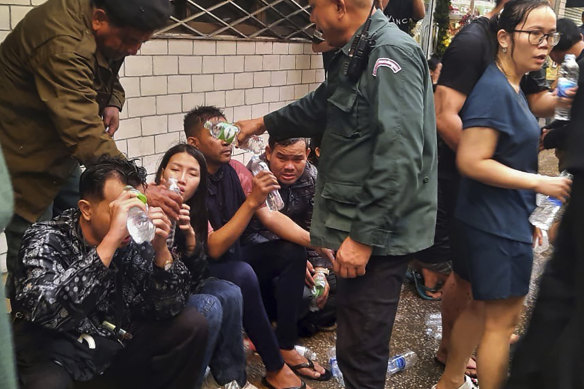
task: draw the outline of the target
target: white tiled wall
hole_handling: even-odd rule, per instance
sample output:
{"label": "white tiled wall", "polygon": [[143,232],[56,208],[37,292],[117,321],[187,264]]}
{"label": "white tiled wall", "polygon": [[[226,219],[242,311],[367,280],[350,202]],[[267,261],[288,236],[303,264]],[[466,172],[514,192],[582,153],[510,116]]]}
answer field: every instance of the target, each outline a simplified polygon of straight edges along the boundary
{"label": "white tiled wall", "polygon": [[[127,58],[119,74],[126,93],[126,103],[122,112],[120,128],[114,138],[119,149],[132,158],[136,158],[152,174],[159,160],[168,147],[184,139],[182,121],[184,114],[197,105],[216,105],[223,109],[228,119],[232,121],[260,116],[277,109],[315,89],[324,78],[321,56],[312,53],[310,45],[305,43],[234,41],[225,40],[209,41],[183,39],[154,39],[143,45],[139,55]],[[31,8],[45,1],[41,0],[0,0],[0,43]],[[4,270],[6,245],[3,233],[0,237],[0,269]],[[235,157],[245,162],[246,156],[238,153]]]}

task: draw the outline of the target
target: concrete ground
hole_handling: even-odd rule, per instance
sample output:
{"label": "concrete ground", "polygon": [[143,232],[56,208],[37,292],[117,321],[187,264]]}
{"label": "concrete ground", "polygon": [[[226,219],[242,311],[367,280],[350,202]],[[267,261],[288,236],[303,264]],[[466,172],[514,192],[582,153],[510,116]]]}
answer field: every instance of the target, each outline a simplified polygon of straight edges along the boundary
{"label": "concrete ground", "polygon": [[[423,300],[417,296],[413,284],[405,283],[403,288],[390,346],[390,351],[392,355],[410,350],[415,351],[419,359],[416,365],[409,369],[393,376],[386,381],[385,389],[430,389],[432,385],[436,383],[442,371],[442,367],[434,361],[434,354],[438,346],[438,340],[425,335],[425,322],[427,315],[440,312],[440,303],[436,302]],[[313,337],[300,339],[299,343],[309,347],[317,353],[319,363],[326,363],[328,350],[334,345],[335,332],[321,332]],[[551,253],[551,249],[541,255],[536,255],[533,272],[531,290],[526,302],[526,311],[523,317],[521,325],[517,332],[522,334],[534,301],[537,284],[545,263]],[[263,366],[258,355],[254,354],[248,358],[248,370],[249,380],[259,388],[264,388],[261,384],[261,378],[264,374]],[[557,161],[552,152],[544,151],[540,156],[540,170],[541,174],[557,175]],[[321,382],[306,380],[307,384],[314,389],[333,389],[341,386],[333,379],[327,382]]]}

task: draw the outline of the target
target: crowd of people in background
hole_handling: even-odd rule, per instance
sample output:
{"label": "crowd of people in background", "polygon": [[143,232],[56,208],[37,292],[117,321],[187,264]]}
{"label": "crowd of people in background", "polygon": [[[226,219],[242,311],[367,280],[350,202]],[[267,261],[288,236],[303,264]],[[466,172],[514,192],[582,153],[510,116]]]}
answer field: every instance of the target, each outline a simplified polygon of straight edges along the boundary
{"label": "crowd of people in background", "polygon": [[[8,242],[7,296],[11,306],[11,325],[4,313],[0,315],[0,383],[3,389],[68,389],[85,382],[124,388],[257,388],[247,379],[245,343],[259,354],[266,370],[261,385],[275,389],[305,389],[310,381],[330,381],[332,370],[295,349],[299,337],[336,328],[336,358],[347,389],[382,389],[385,385],[390,340],[404,278],[411,278],[421,298],[441,301],[443,338],[434,358],[445,368],[434,389],[483,389],[584,388],[579,352],[583,347],[584,299],[581,277],[584,273],[583,185],[584,159],[584,93],[575,86],[560,97],[547,82],[543,66],[548,56],[559,65],[568,53],[575,56],[584,83],[584,44],[580,27],[568,19],[558,19],[546,0],[498,0],[492,12],[473,20],[456,35],[442,58],[427,57],[408,33],[413,22],[425,16],[422,0],[309,0],[311,19],[324,38],[312,48],[323,55],[326,79],[313,93],[263,117],[233,123],[218,106],[195,106],[184,118],[185,142],[173,146],[162,156],[151,183],[146,183],[146,170],[120,153],[113,141],[125,96],[117,75],[125,57],[134,54],[169,18],[168,0],[49,0],[31,11],[0,44],[0,221]],[[527,220],[536,206],[536,192],[568,203],[563,219],[549,234],[557,249],[546,268],[530,325],[509,366],[510,348],[530,285],[534,246],[542,243],[542,232]],[[538,175],[538,151],[556,148],[560,169],[569,171],[573,178]],[[243,148],[267,131],[267,146],[246,165],[232,158],[234,143]],[[541,130],[537,118],[551,118],[558,107],[571,109],[571,120],[552,123]],[[134,235],[133,221],[150,227],[151,236],[143,242]],[[275,210],[271,199],[277,194],[283,203]]]}

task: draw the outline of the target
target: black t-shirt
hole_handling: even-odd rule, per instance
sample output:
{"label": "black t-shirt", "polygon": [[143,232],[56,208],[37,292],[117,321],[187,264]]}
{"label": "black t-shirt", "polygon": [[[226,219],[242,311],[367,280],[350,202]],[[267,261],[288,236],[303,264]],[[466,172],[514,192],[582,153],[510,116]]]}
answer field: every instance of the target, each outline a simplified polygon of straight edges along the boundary
{"label": "black t-shirt", "polygon": [[[494,60],[497,46],[494,32],[491,28],[489,19],[485,17],[479,17],[463,28],[455,37],[447,49],[442,59],[443,67],[437,84],[448,87],[468,96],[485,70]],[[439,171],[442,178],[454,177],[458,175],[455,162],[455,154],[440,137],[439,139]],[[549,89],[545,77],[545,71],[536,71],[524,76],[521,82],[521,89],[527,95]]]}
{"label": "black t-shirt", "polygon": [[412,0],[390,0],[384,11],[384,13],[388,18],[389,21],[394,23],[403,31],[410,34],[412,22],[414,21],[412,17],[413,13],[413,5]]}
{"label": "black t-shirt", "polygon": [[584,174],[584,51],[582,51],[577,59],[580,70],[579,77],[579,88],[573,102],[571,112],[571,119],[567,133],[565,145],[566,145],[565,164],[566,169],[571,172],[577,174]]}

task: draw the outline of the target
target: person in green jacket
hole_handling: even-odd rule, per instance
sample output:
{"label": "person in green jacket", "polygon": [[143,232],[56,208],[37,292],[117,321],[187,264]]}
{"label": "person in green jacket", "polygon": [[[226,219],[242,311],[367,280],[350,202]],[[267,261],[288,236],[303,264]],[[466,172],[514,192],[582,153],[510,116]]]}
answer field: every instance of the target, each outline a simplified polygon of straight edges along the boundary
{"label": "person in green jacket", "polygon": [[[375,10],[369,0],[311,0],[311,18],[330,45],[339,48],[330,64],[326,79],[315,91],[279,110],[260,118],[240,122],[239,142],[244,145],[249,136],[261,134],[266,130],[276,139],[295,137],[322,137],[321,152],[311,232],[311,244],[337,250],[334,268],[338,275],[338,321],[337,356],[348,389],[384,388],[389,351],[388,347],[401,287],[407,264],[412,254],[431,246],[433,242],[437,200],[437,144],[431,79],[423,52],[413,39],[389,22],[380,10]],[[367,42],[361,65],[353,50],[359,37]]]}
{"label": "person in green jacket", "polygon": [[[102,155],[122,156],[112,137],[119,125],[119,114],[124,102],[124,92],[118,78],[118,72],[126,56],[136,54],[142,44],[150,38],[154,31],[167,23],[170,13],[169,1],[162,0],[48,0],[28,13],[0,45],[0,139],[14,190],[14,217],[6,229],[8,248],[8,294],[11,298],[11,275],[24,232],[33,222],[51,219],[51,204],[68,179],[81,164],[86,164]],[[180,209],[177,204],[175,214],[166,212],[175,219]],[[76,199],[69,206],[75,206]]]}

